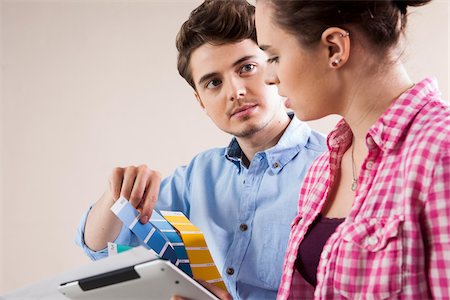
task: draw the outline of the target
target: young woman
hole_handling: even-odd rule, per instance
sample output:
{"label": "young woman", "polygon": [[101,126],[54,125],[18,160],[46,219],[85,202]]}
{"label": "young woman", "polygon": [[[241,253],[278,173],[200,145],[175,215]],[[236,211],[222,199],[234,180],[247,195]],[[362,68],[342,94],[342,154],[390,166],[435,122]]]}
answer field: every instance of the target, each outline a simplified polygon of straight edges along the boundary
{"label": "young woman", "polygon": [[258,42],[267,55],[272,66],[267,76],[267,84],[277,84],[281,95],[287,97],[286,105],[294,110],[299,118],[306,121],[320,118],[332,114],[340,114],[343,118],[328,136],[328,151],[314,162],[301,188],[298,215],[294,220],[283,268],[283,275],[278,294],[279,299],[293,298],[310,299],[450,299],[450,110],[448,104],[440,100],[436,80],[427,78],[419,82],[412,82],[400,60],[403,49],[402,39],[406,24],[408,5],[419,6],[430,1],[268,1],[258,0],[256,7],[256,21]]}

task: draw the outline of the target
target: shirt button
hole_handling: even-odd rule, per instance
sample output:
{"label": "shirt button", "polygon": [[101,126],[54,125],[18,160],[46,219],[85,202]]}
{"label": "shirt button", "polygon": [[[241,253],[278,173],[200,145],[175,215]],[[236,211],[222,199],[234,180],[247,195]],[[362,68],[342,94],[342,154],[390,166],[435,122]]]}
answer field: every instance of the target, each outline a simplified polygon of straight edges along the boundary
{"label": "shirt button", "polygon": [[374,145],[375,144],[373,139],[372,137],[368,137],[366,141],[368,146],[370,147],[368,148],[372,148]]}
{"label": "shirt button", "polygon": [[230,267],[226,269],[226,273],[229,275],[233,275],[234,273],[234,269]]}
{"label": "shirt button", "polygon": [[279,167],[279,163],[278,162],[274,162],[276,163],[273,163],[272,167],[273,165],[273,168],[278,168]]}
{"label": "shirt button", "polygon": [[243,181],[243,184],[247,183],[246,182],[245,178]]}
{"label": "shirt button", "polygon": [[371,170],[373,167],[373,162],[372,161],[368,161],[366,164],[366,168],[369,170]]}
{"label": "shirt button", "polygon": [[246,224],[241,224],[239,228],[240,228],[240,230],[244,232],[245,231],[249,228],[248,227]]}

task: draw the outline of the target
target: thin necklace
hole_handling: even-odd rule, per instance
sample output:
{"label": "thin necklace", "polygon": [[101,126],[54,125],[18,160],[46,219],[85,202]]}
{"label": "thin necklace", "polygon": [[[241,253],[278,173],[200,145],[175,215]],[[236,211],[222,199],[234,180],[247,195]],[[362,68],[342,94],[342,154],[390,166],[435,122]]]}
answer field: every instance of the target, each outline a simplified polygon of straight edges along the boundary
{"label": "thin necklace", "polygon": [[[352,182],[351,189],[352,191],[356,191],[358,183],[357,182],[357,172],[355,163],[354,158],[354,148],[355,140],[353,135],[352,142],[351,148],[352,146],[351,153],[352,171]],[[411,83],[413,84],[396,97],[393,99],[396,99],[405,92],[415,86],[415,83]]]}
{"label": "thin necklace", "polygon": [[352,160],[352,182],[351,189],[352,191],[356,191],[357,187],[357,183],[356,166],[354,160],[354,137],[352,140],[352,141],[351,162]]}

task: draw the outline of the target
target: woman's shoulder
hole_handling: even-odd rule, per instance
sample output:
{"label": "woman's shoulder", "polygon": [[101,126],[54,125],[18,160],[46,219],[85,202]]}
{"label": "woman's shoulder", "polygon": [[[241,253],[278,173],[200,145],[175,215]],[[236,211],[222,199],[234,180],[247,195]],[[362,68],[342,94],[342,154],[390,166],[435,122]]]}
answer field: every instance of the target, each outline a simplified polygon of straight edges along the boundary
{"label": "woman's shoulder", "polygon": [[450,156],[450,106],[446,103],[438,98],[433,98],[426,104],[416,116],[409,130],[407,139],[410,150],[416,154],[422,153],[422,155],[434,160],[438,159],[443,156]]}

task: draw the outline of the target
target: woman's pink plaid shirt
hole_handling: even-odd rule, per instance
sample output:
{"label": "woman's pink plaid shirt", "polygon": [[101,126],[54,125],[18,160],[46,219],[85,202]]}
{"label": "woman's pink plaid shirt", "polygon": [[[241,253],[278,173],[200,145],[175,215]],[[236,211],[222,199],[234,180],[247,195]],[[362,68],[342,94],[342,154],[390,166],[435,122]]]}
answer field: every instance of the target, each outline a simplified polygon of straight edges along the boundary
{"label": "woman's pink plaid shirt", "polygon": [[292,229],[283,268],[283,275],[278,294],[279,299],[450,299],[450,107],[440,100],[436,81],[425,79],[400,96],[369,130],[365,140],[369,151],[360,171],[355,199],[349,215],[327,242],[323,250],[317,272],[317,286],[315,291],[294,268],[298,248],[309,226],[322,209],[333,179],[336,175],[343,154],[351,145],[352,133],[343,119],[328,137],[329,150],[314,162],[300,190],[299,213],[292,224]]}

